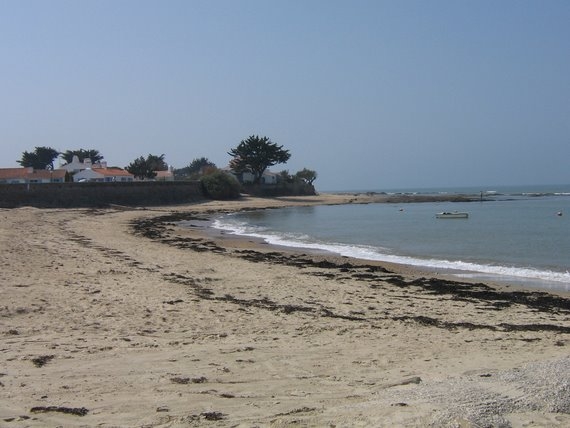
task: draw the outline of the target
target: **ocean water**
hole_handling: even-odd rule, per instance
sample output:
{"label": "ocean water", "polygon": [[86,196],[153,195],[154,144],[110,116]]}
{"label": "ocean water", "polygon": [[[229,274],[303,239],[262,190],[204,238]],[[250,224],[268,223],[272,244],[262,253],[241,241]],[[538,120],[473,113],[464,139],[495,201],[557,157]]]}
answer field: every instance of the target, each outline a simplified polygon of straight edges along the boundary
{"label": "ocean water", "polygon": [[[559,186],[497,188],[484,191],[484,201],[453,203],[449,202],[389,204],[353,204],[330,206],[296,207],[226,214],[215,219],[212,226],[230,233],[261,238],[271,244],[325,251],[363,259],[408,264],[472,279],[500,281],[518,285],[570,292],[570,186]],[[480,189],[408,189],[389,193],[433,194],[454,193],[480,195]],[[469,219],[436,219],[435,213],[455,210],[469,212]]]}

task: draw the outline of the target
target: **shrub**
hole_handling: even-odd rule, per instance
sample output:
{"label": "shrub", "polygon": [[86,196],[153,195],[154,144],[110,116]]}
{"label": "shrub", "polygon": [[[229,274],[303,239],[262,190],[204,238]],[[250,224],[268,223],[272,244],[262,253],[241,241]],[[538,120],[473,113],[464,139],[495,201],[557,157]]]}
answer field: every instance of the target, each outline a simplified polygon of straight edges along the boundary
{"label": "shrub", "polygon": [[228,199],[237,199],[240,194],[240,184],[234,176],[222,171],[216,171],[212,173],[204,176],[200,179],[203,191],[206,197],[223,200]]}

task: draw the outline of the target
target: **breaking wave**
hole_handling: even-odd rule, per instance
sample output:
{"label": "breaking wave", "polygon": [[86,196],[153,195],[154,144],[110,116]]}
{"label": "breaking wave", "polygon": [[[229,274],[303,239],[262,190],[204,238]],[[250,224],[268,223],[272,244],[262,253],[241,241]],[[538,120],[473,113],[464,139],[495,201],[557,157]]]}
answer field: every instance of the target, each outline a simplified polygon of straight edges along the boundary
{"label": "breaking wave", "polygon": [[358,245],[319,241],[307,235],[288,233],[277,233],[266,228],[252,225],[229,217],[214,220],[212,227],[237,235],[258,238],[272,245],[326,252],[353,258],[407,265],[434,270],[442,270],[462,278],[483,279],[501,282],[513,282],[535,287],[551,289],[562,291],[570,291],[570,272],[560,272],[523,267],[482,264],[464,261],[414,257],[392,254],[388,249],[376,246]]}

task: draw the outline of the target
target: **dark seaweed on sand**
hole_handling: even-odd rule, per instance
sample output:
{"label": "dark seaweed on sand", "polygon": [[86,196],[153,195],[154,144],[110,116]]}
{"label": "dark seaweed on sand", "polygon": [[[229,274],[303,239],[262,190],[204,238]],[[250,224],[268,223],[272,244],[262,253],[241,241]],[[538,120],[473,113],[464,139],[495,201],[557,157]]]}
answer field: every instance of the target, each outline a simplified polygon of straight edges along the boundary
{"label": "dark seaweed on sand", "polygon": [[84,407],[78,408],[71,408],[59,406],[37,406],[39,407],[34,407],[29,410],[33,413],[46,412],[57,412],[61,413],[74,415],[79,416],[85,416],[90,411]]}
{"label": "dark seaweed on sand", "polygon": [[[392,286],[430,295],[445,296],[454,300],[480,304],[487,310],[499,311],[515,305],[524,306],[531,310],[555,314],[570,314],[570,299],[545,292],[529,291],[502,291],[482,283],[468,283],[437,278],[423,278],[409,279],[388,270],[380,266],[356,262],[342,262],[332,261],[322,257],[312,257],[305,254],[287,254],[274,251],[269,252],[250,250],[228,250],[207,239],[180,237],[170,233],[168,226],[184,220],[208,220],[193,213],[175,213],[147,219],[139,219],[132,222],[131,226],[135,234],[180,248],[201,252],[208,251],[218,253],[224,253],[256,263],[281,264],[311,270],[305,273],[334,280],[348,277],[367,283],[370,288],[377,288]],[[309,313],[317,316],[338,318],[350,321],[360,322],[373,321],[365,316],[364,312],[353,312],[347,315],[335,313],[325,307],[284,304],[280,304],[267,298],[259,299],[242,299],[231,295],[217,296],[210,290],[193,279],[178,275],[166,275],[166,280],[191,286],[196,296],[203,299],[229,302],[246,307],[253,307],[290,314],[299,313]],[[503,323],[496,325],[475,324],[468,322],[450,322],[422,315],[408,315],[390,318],[399,321],[410,321],[426,326],[449,329],[465,328],[470,330],[485,329],[496,331],[549,331],[563,333],[570,333],[570,327],[554,324],[517,324]]]}

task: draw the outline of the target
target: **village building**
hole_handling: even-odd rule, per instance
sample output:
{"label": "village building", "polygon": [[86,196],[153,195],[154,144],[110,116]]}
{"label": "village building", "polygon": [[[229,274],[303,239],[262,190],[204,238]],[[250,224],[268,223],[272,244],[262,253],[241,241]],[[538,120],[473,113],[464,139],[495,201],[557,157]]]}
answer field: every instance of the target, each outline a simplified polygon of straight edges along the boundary
{"label": "village building", "polygon": [[73,182],[130,182],[134,181],[134,176],[127,171],[120,168],[112,167],[106,167],[102,168],[92,168],[83,170],[73,175]]}
{"label": "village building", "polygon": [[174,181],[174,169],[171,165],[167,170],[159,171],[155,171],[156,173],[154,180],[159,181]]}
{"label": "village building", "polygon": [[86,158],[82,161],[80,161],[77,155],[74,155],[71,162],[60,166],[59,169],[63,169],[72,174],[76,173],[83,170],[93,168],[106,167],[105,162],[97,163],[93,164],[90,158]]}
{"label": "village building", "polygon": [[121,168],[115,167],[107,167],[107,162],[103,161],[93,164],[90,158],[86,158],[82,161],[80,161],[77,155],[74,155],[71,162],[61,166],[60,169],[64,170],[73,175],[73,182],[127,182],[134,181],[134,176]]}
{"label": "village building", "polygon": [[32,167],[24,167],[22,168],[0,168],[0,184],[27,184],[40,183],[38,184],[47,183],[61,183],[65,182],[66,172],[65,170],[39,170]]}
{"label": "village building", "polygon": [[[253,183],[254,179],[254,175],[250,172],[245,172],[237,173],[233,171],[230,167],[227,167],[222,170],[233,175],[237,178],[239,182],[245,184],[249,184]],[[272,172],[268,170],[265,170],[262,175],[260,179],[260,184],[277,184],[279,174]]]}

